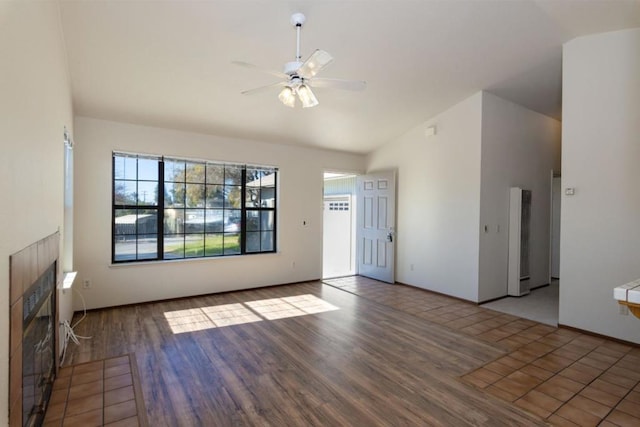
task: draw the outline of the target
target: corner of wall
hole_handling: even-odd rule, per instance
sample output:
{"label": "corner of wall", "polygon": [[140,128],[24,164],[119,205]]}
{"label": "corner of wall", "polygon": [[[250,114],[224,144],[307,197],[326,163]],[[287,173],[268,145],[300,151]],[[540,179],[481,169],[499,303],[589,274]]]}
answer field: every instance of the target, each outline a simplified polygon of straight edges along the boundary
{"label": "corner of wall", "polygon": [[[482,93],[477,92],[441,113],[415,126],[370,154],[367,159],[367,170],[396,168],[398,172],[397,215],[398,244],[397,249],[397,280],[403,283],[450,295],[470,301],[477,301],[478,261],[478,237],[480,186],[480,149]],[[437,126],[436,135],[426,136],[425,131],[428,126]]]}

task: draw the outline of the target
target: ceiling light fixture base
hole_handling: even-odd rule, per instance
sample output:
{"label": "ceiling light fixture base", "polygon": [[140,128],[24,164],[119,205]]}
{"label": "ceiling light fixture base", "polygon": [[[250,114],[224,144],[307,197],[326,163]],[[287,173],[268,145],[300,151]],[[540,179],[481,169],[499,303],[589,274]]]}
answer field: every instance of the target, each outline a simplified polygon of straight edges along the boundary
{"label": "ceiling light fixture base", "polygon": [[302,27],[302,25],[306,22],[306,18],[304,14],[300,13],[294,13],[291,17],[290,21],[293,26],[296,27]]}
{"label": "ceiling light fixture base", "polygon": [[303,63],[300,61],[293,61],[291,62],[287,62],[284,66],[284,73],[290,76],[293,76],[302,65]]}

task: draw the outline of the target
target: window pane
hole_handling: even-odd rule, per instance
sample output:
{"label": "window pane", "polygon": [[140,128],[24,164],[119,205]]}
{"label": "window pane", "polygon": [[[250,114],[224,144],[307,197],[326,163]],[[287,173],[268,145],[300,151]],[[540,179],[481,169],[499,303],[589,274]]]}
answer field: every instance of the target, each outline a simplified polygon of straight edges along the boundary
{"label": "window pane", "polygon": [[226,165],[225,170],[224,183],[228,185],[241,185],[242,177],[242,168],[234,166]]}
{"label": "window pane", "polygon": [[246,173],[246,205],[252,207],[260,207],[260,191],[262,171],[259,169],[251,168],[247,168]]}
{"label": "window pane", "polygon": [[246,167],[246,178],[247,186],[252,187],[259,187],[260,185],[260,179],[263,173],[262,169],[252,167],[248,167],[247,169]]}
{"label": "window pane", "polygon": [[136,219],[137,221],[136,209],[131,210],[115,209],[115,235],[125,235],[136,234]]}
{"label": "window pane", "polygon": [[224,210],[224,232],[239,232],[241,228],[241,210]]}
{"label": "window pane", "polygon": [[273,230],[274,228],[274,212],[272,211],[262,211],[261,214],[261,224],[260,229],[264,231]]}
{"label": "window pane", "polygon": [[276,173],[272,170],[266,170],[254,168],[248,168],[246,174],[247,201],[246,202],[248,206],[263,207],[275,207],[275,193]]}
{"label": "window pane", "polygon": [[138,205],[157,206],[158,190],[158,186],[157,182],[147,181],[138,181]]}
{"label": "window pane", "polygon": [[273,188],[262,188],[261,191],[261,207],[268,208],[274,208],[275,206],[275,189]]}
{"label": "window pane", "polygon": [[137,248],[138,252],[138,259],[157,259],[157,234],[149,234],[147,235],[140,235],[137,242],[138,246]]}
{"label": "window pane", "polygon": [[185,162],[176,160],[164,160],[164,175],[165,181],[184,182],[185,180]]}
{"label": "window pane", "polygon": [[157,212],[154,210],[150,210],[138,210],[137,221],[137,234],[157,234]]}
{"label": "window pane", "polygon": [[233,254],[240,254],[240,235],[237,233],[224,233],[224,246],[223,251],[224,255]]}
{"label": "window pane", "polygon": [[205,195],[204,190],[204,185],[200,184],[186,184],[186,207],[204,207],[204,199]]}
{"label": "window pane", "polygon": [[260,211],[247,211],[246,214],[246,230],[249,231],[259,231],[260,229]]}
{"label": "window pane", "polygon": [[129,157],[114,155],[114,179],[124,179],[135,180],[137,175],[136,162],[136,157]]}
{"label": "window pane", "polygon": [[262,233],[261,231],[261,249],[263,252],[266,251],[273,251],[274,249],[274,245],[273,232],[269,231],[267,232],[263,231]]}
{"label": "window pane", "polygon": [[184,235],[164,235],[164,259],[171,259],[184,258]]}
{"label": "window pane", "polygon": [[222,208],[224,205],[224,185],[206,185],[206,207],[218,208]]}
{"label": "window pane", "polygon": [[204,233],[204,223],[205,219],[204,214],[204,210],[200,209],[185,209],[184,232],[187,233]]}
{"label": "window pane", "polygon": [[138,173],[137,178],[138,180],[157,181],[158,179],[158,160],[151,159],[139,158],[138,161]]}
{"label": "window pane", "polygon": [[164,198],[165,202],[165,207],[184,207],[185,191],[185,184],[179,183],[165,182]]}
{"label": "window pane", "polygon": [[186,162],[186,182],[193,183],[205,183],[205,165],[202,163],[198,163]]}
{"label": "window pane", "polygon": [[207,234],[205,237],[205,256],[218,256],[223,254],[223,234],[219,233],[220,234]]}
{"label": "window pane", "polygon": [[209,233],[222,232],[224,227],[223,226],[224,218],[222,209],[207,209],[205,212],[205,232]]}
{"label": "window pane", "polygon": [[260,190],[261,189],[247,186],[246,189],[246,193],[245,206],[249,208],[255,208],[260,207]]}
{"label": "window pane", "polygon": [[113,179],[124,179],[124,157],[118,156],[114,154],[113,157]]}
{"label": "window pane", "polygon": [[185,257],[203,257],[205,253],[204,241],[205,241],[203,234],[186,234],[185,237]]}
{"label": "window pane", "polygon": [[224,203],[224,208],[232,208],[237,209],[241,208],[241,186],[225,186]]}
{"label": "window pane", "polygon": [[252,253],[256,252],[260,252],[260,233],[258,232],[247,232],[246,235],[246,252],[250,252]]}
{"label": "window pane", "polygon": [[206,184],[224,184],[224,166],[222,165],[206,164]]}
{"label": "window pane", "polygon": [[137,199],[137,192],[136,181],[128,181],[116,180],[114,184],[114,204],[119,205],[136,205]]}
{"label": "window pane", "polygon": [[130,261],[136,259],[136,236],[116,236],[115,246],[114,261]]}
{"label": "window pane", "polygon": [[184,233],[184,210],[180,209],[165,209],[164,214],[164,234],[169,234]]}

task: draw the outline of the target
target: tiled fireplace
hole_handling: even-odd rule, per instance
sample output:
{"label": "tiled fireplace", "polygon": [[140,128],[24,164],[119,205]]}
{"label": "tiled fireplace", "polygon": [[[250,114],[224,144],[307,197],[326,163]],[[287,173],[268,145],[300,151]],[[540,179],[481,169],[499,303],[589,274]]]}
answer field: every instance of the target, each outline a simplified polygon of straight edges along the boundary
{"label": "tiled fireplace", "polygon": [[59,261],[59,234],[57,232],[10,256],[10,395],[10,427],[41,425],[44,414],[58,366],[58,315],[57,288],[62,278]]}

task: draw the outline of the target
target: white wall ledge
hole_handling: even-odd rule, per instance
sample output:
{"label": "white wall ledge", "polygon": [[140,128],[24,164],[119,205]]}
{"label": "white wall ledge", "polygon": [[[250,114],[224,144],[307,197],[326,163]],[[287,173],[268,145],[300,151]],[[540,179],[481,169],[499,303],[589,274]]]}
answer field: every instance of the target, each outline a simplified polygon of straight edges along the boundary
{"label": "white wall ledge", "polygon": [[58,289],[62,289],[64,293],[64,291],[72,289],[73,284],[77,275],[77,271],[74,271],[70,272],[64,272],[63,274],[63,278],[61,286],[58,287]]}

